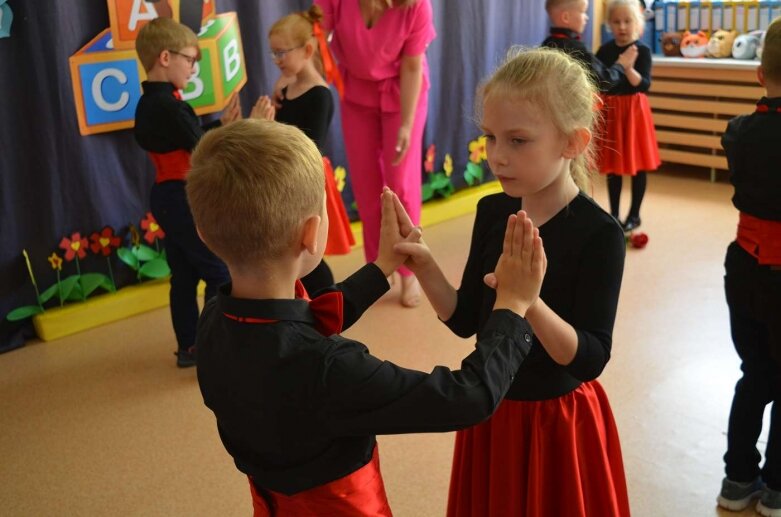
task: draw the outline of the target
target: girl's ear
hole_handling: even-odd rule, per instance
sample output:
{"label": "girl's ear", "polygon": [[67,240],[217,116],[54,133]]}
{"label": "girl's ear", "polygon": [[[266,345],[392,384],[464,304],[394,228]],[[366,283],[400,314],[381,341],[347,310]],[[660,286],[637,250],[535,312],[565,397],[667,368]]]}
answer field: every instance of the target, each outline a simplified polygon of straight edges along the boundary
{"label": "girl's ear", "polygon": [[306,43],[304,48],[305,52],[305,58],[310,59],[314,56],[315,52],[315,45],[310,41]]}
{"label": "girl's ear", "polygon": [[569,136],[567,144],[562,154],[563,157],[569,159],[574,159],[585,151],[592,138],[592,134],[590,130],[586,128],[578,128]]}

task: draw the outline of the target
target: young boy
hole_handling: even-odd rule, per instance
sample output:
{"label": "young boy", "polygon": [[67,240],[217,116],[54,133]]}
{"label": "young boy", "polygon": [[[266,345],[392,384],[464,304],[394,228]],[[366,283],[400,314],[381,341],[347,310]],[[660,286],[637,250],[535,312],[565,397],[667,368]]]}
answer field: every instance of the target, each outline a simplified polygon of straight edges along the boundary
{"label": "young boy", "polygon": [[[781,516],[781,407],[775,407],[781,397],[781,203],[781,149],[778,144],[781,137],[781,19],[776,19],[767,30],[764,49],[757,73],[759,82],[766,90],[766,96],[758,101],[755,113],[736,117],[730,121],[721,142],[727,157],[731,181],[735,189],[733,203],[740,213],[736,240],[729,245],[725,261],[725,288],[734,345],[741,360],[742,377],[737,383],[729,419],[727,452],[724,457],[726,474],[718,500],[720,506],[733,510],[741,510],[747,507],[754,496],[762,494],[756,509],[764,516]],[[760,472],[759,464],[761,456],[756,446],[761,430],[764,410],[768,402],[773,404],[764,465]]]}
{"label": "young boy", "polygon": [[268,121],[240,121],[208,133],[195,150],[186,192],[202,239],[227,265],[232,278],[205,307],[198,326],[198,379],[205,403],[215,414],[220,437],[239,470],[249,476],[256,515],[390,515],[379,466],[375,434],[451,431],[479,423],[494,411],[532,345],[532,330],[522,316],[537,298],[544,273],[542,244],[523,213],[509,219],[503,256],[496,269],[499,285],[494,311],[472,354],[464,359],[460,372],[437,366],[430,374],[406,369],[372,356],[364,345],[338,335],[389,289],[387,278],[407,257],[393,252],[393,244],[418,241],[421,231],[413,230],[403,240],[398,220],[409,221],[396,197],[387,189],[382,195],[383,216],[378,258],[309,303],[299,280],[322,259],[328,223],[324,202],[323,160],[313,142],[295,127]]}
{"label": "young boy", "polygon": [[550,35],[543,41],[542,46],[560,49],[584,64],[591,72],[594,80],[601,91],[606,91],[619,82],[625,74],[625,70],[632,68],[639,52],[633,44],[622,53],[617,62],[609,67],[606,66],[588,50],[580,38],[588,22],[588,0],[546,0],[545,7],[551,23]]}
{"label": "young boy", "polygon": [[195,336],[198,316],[197,285],[202,278],[206,283],[206,300],[214,295],[218,286],[230,280],[225,266],[200,240],[197,236],[185,195],[185,179],[190,168],[190,153],[206,130],[239,118],[239,107],[236,96],[229,103],[220,119],[202,127],[191,106],[182,100],[179,91],[185,87],[200,56],[197,37],[191,29],[168,18],[156,18],[142,28],[136,41],[136,50],[140,60],[147,73],[147,80],[142,83],[143,93],[137,106],[134,131],[137,142],[148,153],[156,168],[156,178],[151,194],[151,211],[167,235],[164,241],[167,260],[171,270],[170,311],[178,346],[177,354],[177,367],[195,366]]}

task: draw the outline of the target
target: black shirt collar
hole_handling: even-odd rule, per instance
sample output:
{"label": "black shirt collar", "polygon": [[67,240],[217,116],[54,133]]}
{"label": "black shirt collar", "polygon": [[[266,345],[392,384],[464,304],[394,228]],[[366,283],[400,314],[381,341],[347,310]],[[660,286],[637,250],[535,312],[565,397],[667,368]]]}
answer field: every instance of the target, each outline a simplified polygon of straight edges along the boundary
{"label": "black shirt collar", "polygon": [[264,299],[266,300],[237,298],[230,296],[233,284],[229,283],[219,288],[217,295],[217,306],[220,312],[232,319],[247,319],[301,322],[314,325],[316,321],[311,312],[308,301],[303,299]]}
{"label": "black shirt collar", "polygon": [[175,90],[174,86],[171,82],[154,81],[143,81],[142,86],[144,94],[166,94],[172,97]]}
{"label": "black shirt collar", "polygon": [[767,109],[771,111],[775,111],[781,108],[781,97],[767,98],[769,97],[762,97],[757,103],[757,107],[762,106],[767,106]]}
{"label": "black shirt collar", "polygon": [[569,39],[573,39],[580,40],[580,34],[572,30],[566,28],[552,27],[550,30],[550,35],[554,37],[559,37],[563,36]]}

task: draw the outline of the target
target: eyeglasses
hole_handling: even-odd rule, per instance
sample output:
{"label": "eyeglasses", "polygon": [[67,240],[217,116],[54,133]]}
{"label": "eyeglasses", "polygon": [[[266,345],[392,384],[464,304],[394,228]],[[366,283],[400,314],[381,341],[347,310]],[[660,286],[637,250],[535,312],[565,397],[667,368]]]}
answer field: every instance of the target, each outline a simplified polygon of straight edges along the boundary
{"label": "eyeglasses", "polygon": [[169,53],[175,54],[181,56],[186,59],[189,64],[192,68],[195,64],[198,60],[198,56],[191,56],[187,54],[177,51],[169,49]]}
{"label": "eyeglasses", "polygon": [[304,45],[296,47],[282,50],[273,50],[269,52],[270,57],[275,60],[281,60],[290,52],[297,49],[303,48]]}

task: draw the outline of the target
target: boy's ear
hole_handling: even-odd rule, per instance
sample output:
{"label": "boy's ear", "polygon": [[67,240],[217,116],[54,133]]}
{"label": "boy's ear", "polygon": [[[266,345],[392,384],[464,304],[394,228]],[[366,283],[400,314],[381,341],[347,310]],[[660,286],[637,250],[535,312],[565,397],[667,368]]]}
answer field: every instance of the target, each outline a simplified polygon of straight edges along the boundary
{"label": "boy's ear", "polygon": [[592,138],[592,134],[590,130],[586,128],[577,128],[569,138],[566,146],[562,154],[563,157],[569,159],[574,159],[586,149]]}
{"label": "boy's ear", "polygon": [[566,9],[562,9],[557,12],[555,16],[557,19],[557,25],[565,25],[569,24],[570,20],[570,12]]}
{"label": "boy's ear", "polygon": [[302,230],[301,237],[301,248],[306,250],[311,254],[316,254],[318,250],[318,238],[319,228],[322,221],[320,215],[312,215],[305,220]]}
{"label": "boy's ear", "polygon": [[159,53],[157,62],[164,67],[168,67],[170,63],[171,59],[171,54],[168,50],[164,50]]}
{"label": "boy's ear", "polygon": [[764,87],[766,86],[766,82],[765,78],[764,71],[761,65],[757,67],[757,71],[756,71],[759,84],[763,87]]}

